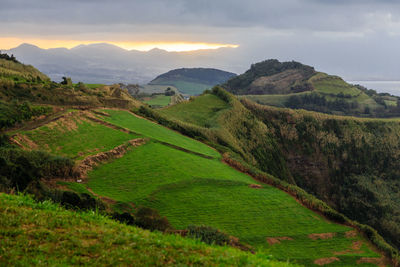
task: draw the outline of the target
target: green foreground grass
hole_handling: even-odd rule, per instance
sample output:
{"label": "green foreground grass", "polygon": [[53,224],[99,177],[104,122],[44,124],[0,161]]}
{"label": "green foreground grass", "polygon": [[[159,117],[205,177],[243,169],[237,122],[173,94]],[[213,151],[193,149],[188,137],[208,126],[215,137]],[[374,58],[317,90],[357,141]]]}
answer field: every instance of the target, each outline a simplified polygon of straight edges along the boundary
{"label": "green foreground grass", "polygon": [[176,265],[185,266],[192,265],[247,266],[295,266],[270,260],[265,254],[250,254],[232,248],[224,247],[210,246],[195,240],[186,239],[179,236],[154,233],[134,227],[124,225],[92,212],[77,212],[69,211],[49,202],[37,203],[29,197],[0,194],[0,266],[67,266],[71,265],[100,266],[155,266]]}
{"label": "green foreground grass", "polygon": [[78,159],[82,159],[89,155],[110,150],[122,144],[127,141],[139,137],[136,135],[127,133],[112,129],[103,125],[81,118],[79,114],[74,114],[73,116],[62,118],[56,121],[33,130],[19,133],[33,142],[36,146],[26,140],[24,137],[20,138],[19,142],[29,149],[37,149],[50,152],[58,155],[71,157]]}
{"label": "green foreground grass", "polygon": [[[192,224],[213,226],[239,238],[265,253],[273,255],[280,260],[289,259],[308,266],[313,265],[314,260],[321,258],[336,257],[341,260],[330,266],[355,265],[357,260],[363,257],[376,257],[380,256],[365,245],[361,251],[352,251],[339,256],[334,253],[349,250],[356,241],[366,244],[365,240],[358,235],[350,238],[345,237],[345,233],[352,230],[352,228],[330,222],[302,206],[291,196],[271,186],[264,185],[260,188],[253,188],[249,186],[256,183],[251,177],[239,172],[216,160],[207,159],[165,146],[158,143],[148,143],[129,152],[123,157],[96,168],[89,174],[88,186],[97,194],[108,197],[120,202],[146,206],[157,209],[162,215],[167,217],[173,226],[178,229],[183,229]],[[316,233],[333,233],[335,237],[322,240],[312,240],[308,235]],[[266,239],[272,237],[288,237],[292,239],[271,246]],[[358,266],[375,266],[366,264]]]}
{"label": "green foreground grass", "polygon": [[102,119],[108,122],[116,125],[122,127],[129,129],[137,133],[143,134],[145,136],[159,141],[168,143],[192,151],[216,158],[221,158],[220,154],[215,150],[200,142],[192,139],[162,126],[144,119],[137,117],[127,111],[119,110],[101,110],[111,115],[110,117],[103,116]]}

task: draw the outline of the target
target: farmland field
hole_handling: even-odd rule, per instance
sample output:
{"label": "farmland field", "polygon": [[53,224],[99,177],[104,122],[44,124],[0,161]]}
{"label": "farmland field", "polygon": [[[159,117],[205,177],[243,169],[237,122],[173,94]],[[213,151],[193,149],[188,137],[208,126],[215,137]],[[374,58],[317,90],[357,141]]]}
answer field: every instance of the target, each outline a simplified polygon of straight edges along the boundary
{"label": "farmland field", "polygon": [[169,105],[171,100],[171,96],[159,95],[157,95],[148,100],[145,100],[144,102],[152,106],[163,107]]}
{"label": "farmland field", "polygon": [[35,149],[47,151],[59,155],[80,159],[92,154],[95,154],[109,150],[126,142],[137,137],[137,135],[121,132],[93,122],[81,117],[80,113],[72,112],[70,116],[65,117],[33,130],[19,133],[15,138],[28,149]]}
{"label": "farmland field", "polygon": [[[202,225],[209,225],[220,229],[239,238],[264,252],[272,254],[279,259],[294,259],[303,264],[311,264],[315,259],[335,256],[334,253],[349,250],[355,241],[366,242],[359,236],[349,238],[345,237],[345,233],[353,229],[329,222],[320,216],[298,204],[294,198],[275,188],[265,185],[260,188],[249,187],[257,183],[250,177],[235,170],[216,160],[207,159],[156,143],[148,143],[129,152],[122,158],[96,168],[89,174],[88,186],[97,194],[105,196],[120,202],[130,203],[156,208],[162,215],[167,217],[174,227],[182,229],[191,224]],[[344,263],[353,263],[361,257],[376,257],[380,256],[364,245],[362,250],[352,251],[336,256],[341,262],[330,266],[339,266]],[[313,240],[307,235],[333,232],[334,237],[321,240]],[[287,237],[294,240],[286,240],[278,244],[270,245],[267,240],[276,237]]]}
{"label": "farmland field", "polygon": [[219,116],[221,112],[229,107],[229,105],[218,97],[212,94],[206,94],[202,96],[195,98],[189,102],[185,102],[161,110],[159,112],[166,115],[168,117],[191,123],[201,126],[206,127],[213,127],[217,126],[215,121]]}
{"label": "farmland field", "polygon": [[137,117],[129,112],[121,110],[102,110],[108,113],[111,117],[104,116],[103,120],[121,127],[123,127],[133,131],[141,134],[147,137],[152,138],[159,141],[168,143],[189,150],[209,156],[217,158],[220,158],[220,154],[213,149],[200,142],[187,137],[162,126],[142,118]]}

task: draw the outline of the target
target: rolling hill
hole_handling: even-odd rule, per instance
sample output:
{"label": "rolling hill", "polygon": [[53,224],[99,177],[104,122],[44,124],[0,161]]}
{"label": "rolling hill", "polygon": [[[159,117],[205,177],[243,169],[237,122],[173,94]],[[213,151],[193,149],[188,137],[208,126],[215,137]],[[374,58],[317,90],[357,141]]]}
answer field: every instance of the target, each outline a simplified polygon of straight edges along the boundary
{"label": "rolling hill", "polygon": [[205,90],[213,87],[214,86],[225,82],[237,74],[216,69],[206,68],[182,68],[180,69],[175,69],[163,74],[158,76],[149,83],[149,85],[167,85],[176,87],[180,92],[184,94],[195,95],[201,94]]}
{"label": "rolling hill", "polygon": [[[86,192],[98,197],[111,205],[111,209],[118,211],[130,211],[130,206],[137,207],[143,206],[153,208],[166,217],[175,229],[184,230],[190,225],[209,225],[236,237],[242,242],[248,244],[261,253],[267,255],[272,254],[278,260],[287,260],[308,266],[316,264],[320,261],[333,261],[332,266],[350,265],[367,258],[373,261],[380,261],[380,256],[366,239],[351,227],[334,223],[304,207],[291,196],[280,190],[265,184],[221,162],[221,154],[204,144],[179,134],[124,110],[97,109],[93,111],[74,111],[65,115],[57,120],[33,130],[19,132],[12,137],[15,142],[29,150],[41,147],[54,154],[74,158],[78,167],[89,158],[95,157],[130,140],[145,139],[145,142],[127,149],[119,155],[99,162],[89,169],[80,182],[69,179],[55,179],[59,187],[66,187],[78,193]],[[54,183],[54,179],[41,182],[50,186]],[[97,132],[98,137],[94,138],[88,132]],[[107,137],[104,141],[101,136]],[[357,248],[351,249],[357,244]]]}
{"label": "rolling hill", "polygon": [[373,90],[369,90],[361,86],[349,84],[339,77],[315,71],[314,68],[297,62],[280,62],[276,60],[267,60],[252,65],[250,69],[244,73],[227,81],[223,86],[228,91],[240,96],[251,100],[260,104],[299,109],[303,109],[339,115],[353,115],[365,117],[394,117],[400,115],[399,108],[397,104],[399,98],[388,94],[379,94]]}
{"label": "rolling hill", "polygon": [[[30,194],[40,201],[51,200],[71,209],[93,211],[65,211],[46,201],[40,204],[27,197],[0,195],[1,248],[0,261],[13,262],[20,260],[22,264],[83,264],[98,263],[102,265],[130,262],[140,264],[247,265],[280,265],[276,260],[309,266],[381,266],[398,264],[398,224],[397,171],[399,122],[395,119],[360,119],[261,106],[247,100],[240,100],[218,86],[188,101],[160,109],[153,109],[139,102],[118,86],[88,86],[81,83],[73,85],[68,79],[62,85],[45,79],[16,80],[9,74],[1,77],[15,84],[3,85],[1,109],[8,111],[2,115],[12,125],[6,125],[0,134],[0,190],[11,193],[17,191]],[[151,233],[104,218],[104,214],[117,220],[144,228],[189,236],[190,231],[200,225],[198,235],[208,238],[209,243],[216,242],[225,234],[222,244],[256,252],[255,256],[225,247],[211,247],[173,235]],[[26,242],[34,244],[33,249],[27,249]],[[8,103],[11,98],[19,99],[16,103]],[[369,225],[376,227],[384,239]],[[46,103],[38,94],[47,96]],[[27,115],[15,120],[21,113]]]}

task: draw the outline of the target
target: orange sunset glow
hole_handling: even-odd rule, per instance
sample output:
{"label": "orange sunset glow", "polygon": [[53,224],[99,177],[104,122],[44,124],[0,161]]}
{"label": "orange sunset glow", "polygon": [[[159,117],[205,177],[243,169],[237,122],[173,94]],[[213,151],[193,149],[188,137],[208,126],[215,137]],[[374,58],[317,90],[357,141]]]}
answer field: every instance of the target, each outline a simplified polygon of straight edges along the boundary
{"label": "orange sunset glow", "polygon": [[4,38],[0,38],[0,49],[10,49],[16,47],[21,44],[26,43],[32,44],[44,49],[63,47],[68,48],[72,48],[78,45],[85,44],[103,43],[107,43],[115,45],[128,50],[132,50],[147,51],[156,48],[162,49],[171,52],[178,52],[191,51],[203,49],[216,49],[226,47],[235,48],[239,46],[235,44],[205,43],[207,42],[124,42],[104,41],[100,40],[92,41],[70,40],[56,40],[36,39]]}

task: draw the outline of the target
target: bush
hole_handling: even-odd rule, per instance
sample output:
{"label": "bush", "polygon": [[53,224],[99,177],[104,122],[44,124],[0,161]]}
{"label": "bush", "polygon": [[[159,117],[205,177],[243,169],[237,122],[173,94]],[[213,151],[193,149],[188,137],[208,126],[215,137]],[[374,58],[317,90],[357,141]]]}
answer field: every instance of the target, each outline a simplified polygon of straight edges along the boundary
{"label": "bush", "polygon": [[57,156],[53,156],[47,153],[39,151],[26,151],[14,148],[0,148],[0,172],[3,177],[2,179],[8,181],[1,184],[0,187],[4,192],[14,188],[19,191],[23,191],[32,182],[37,181],[41,178],[66,177],[72,177],[76,175],[74,169],[74,162],[70,159]]}
{"label": "bush", "polygon": [[170,228],[171,228],[170,224],[166,217],[161,217],[158,212],[159,211],[146,207],[140,207],[137,212],[136,215],[136,225],[142,228],[151,230],[152,231],[157,230],[163,232]]}
{"label": "bush", "polygon": [[189,225],[187,229],[189,231],[188,232],[187,236],[193,238],[198,239],[208,244],[222,245],[226,245],[230,243],[230,236],[225,233],[215,228],[208,226],[201,226]]}

